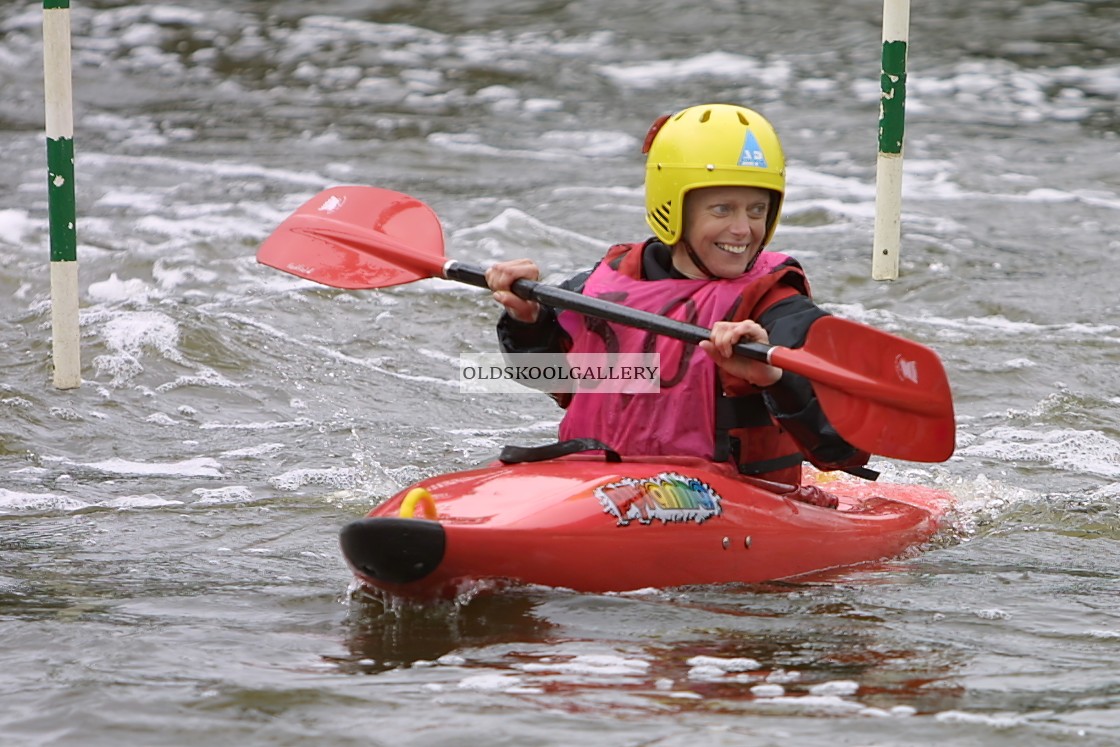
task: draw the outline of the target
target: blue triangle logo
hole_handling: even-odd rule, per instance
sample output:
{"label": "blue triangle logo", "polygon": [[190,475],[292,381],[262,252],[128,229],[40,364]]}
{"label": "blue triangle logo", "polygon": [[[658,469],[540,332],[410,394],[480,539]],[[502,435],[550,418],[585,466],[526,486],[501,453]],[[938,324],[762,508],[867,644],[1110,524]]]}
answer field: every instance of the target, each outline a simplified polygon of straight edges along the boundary
{"label": "blue triangle logo", "polygon": [[767,160],[753,132],[747,130],[742,150],[737,165],[742,166],[751,166],[761,168],[767,168]]}

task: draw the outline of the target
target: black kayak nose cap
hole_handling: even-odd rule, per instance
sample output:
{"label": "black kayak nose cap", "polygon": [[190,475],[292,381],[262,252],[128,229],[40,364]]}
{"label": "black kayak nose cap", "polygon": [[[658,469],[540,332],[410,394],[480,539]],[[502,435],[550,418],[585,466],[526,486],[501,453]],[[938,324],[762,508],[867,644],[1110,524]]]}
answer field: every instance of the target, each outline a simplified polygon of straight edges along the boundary
{"label": "black kayak nose cap", "polygon": [[444,556],[446,541],[444,529],[439,522],[424,519],[376,517],[361,519],[347,524],[340,532],[340,546],[345,559],[358,572],[387,583],[404,584],[416,581],[426,576],[438,567]]}

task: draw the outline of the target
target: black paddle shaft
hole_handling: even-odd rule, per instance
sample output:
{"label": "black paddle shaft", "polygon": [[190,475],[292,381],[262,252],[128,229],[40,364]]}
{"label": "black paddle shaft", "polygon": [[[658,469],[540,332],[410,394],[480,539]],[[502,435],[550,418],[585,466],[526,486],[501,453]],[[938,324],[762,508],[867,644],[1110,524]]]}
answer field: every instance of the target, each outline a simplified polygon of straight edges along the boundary
{"label": "black paddle shaft", "polygon": [[[519,279],[513,283],[512,290],[516,295],[526,300],[532,300],[551,307],[563,309],[645,330],[694,344],[710,339],[710,329],[667,318],[661,315],[635,309],[554,286],[526,279]],[[451,260],[444,267],[444,278],[488,289],[484,268]],[[734,353],[744,357],[768,363],[772,346],[754,342],[740,342],[733,347]]]}

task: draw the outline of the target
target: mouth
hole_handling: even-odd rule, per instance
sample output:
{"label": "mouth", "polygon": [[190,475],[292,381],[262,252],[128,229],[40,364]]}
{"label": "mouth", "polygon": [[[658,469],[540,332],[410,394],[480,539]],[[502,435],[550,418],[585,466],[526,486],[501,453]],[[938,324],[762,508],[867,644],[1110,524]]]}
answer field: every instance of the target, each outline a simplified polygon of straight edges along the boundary
{"label": "mouth", "polygon": [[749,248],[748,244],[715,243],[715,247],[721,251],[734,255],[741,255],[747,252]]}

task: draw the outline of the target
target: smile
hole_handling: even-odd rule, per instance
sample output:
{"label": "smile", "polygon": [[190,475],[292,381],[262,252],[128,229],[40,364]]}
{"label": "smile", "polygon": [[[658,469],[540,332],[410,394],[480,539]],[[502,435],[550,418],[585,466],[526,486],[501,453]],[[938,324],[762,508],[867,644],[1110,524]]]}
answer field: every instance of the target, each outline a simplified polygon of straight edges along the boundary
{"label": "smile", "polygon": [[715,246],[721,251],[736,255],[740,255],[746,252],[750,245],[742,244],[736,244],[716,243]]}

